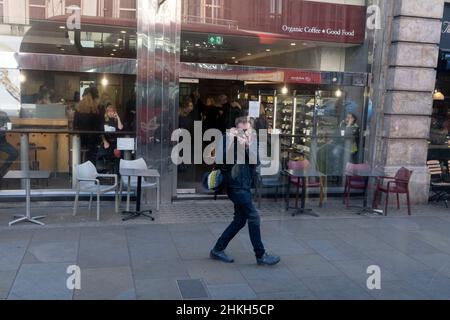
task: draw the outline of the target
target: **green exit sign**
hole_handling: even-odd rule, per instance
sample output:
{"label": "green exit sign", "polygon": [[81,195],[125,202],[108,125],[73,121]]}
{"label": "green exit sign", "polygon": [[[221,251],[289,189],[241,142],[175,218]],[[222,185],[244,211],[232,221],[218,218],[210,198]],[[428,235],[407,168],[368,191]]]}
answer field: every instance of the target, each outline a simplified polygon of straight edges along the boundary
{"label": "green exit sign", "polygon": [[208,38],[208,43],[211,45],[223,45],[224,41],[223,37],[218,35],[209,35]]}

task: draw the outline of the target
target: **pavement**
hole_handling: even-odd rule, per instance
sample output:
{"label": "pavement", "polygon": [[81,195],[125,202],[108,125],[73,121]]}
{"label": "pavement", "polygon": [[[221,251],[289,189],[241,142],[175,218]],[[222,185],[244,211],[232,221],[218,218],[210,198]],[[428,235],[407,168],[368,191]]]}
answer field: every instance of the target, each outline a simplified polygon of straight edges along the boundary
{"label": "pavement", "polygon": [[[33,203],[33,214],[48,214],[45,227],[23,224],[12,227],[7,226],[13,215],[22,211],[23,203],[0,203],[0,299],[55,299],[66,300],[115,299],[234,300],[278,299],[309,300],[393,299],[397,300],[450,299],[450,211],[438,205],[415,206],[412,218],[403,210],[397,211],[393,208],[390,217],[357,216],[354,209],[344,209],[340,201],[330,200],[324,209],[319,209],[313,199],[310,203],[322,217],[293,217],[282,209],[282,204],[271,201],[264,202],[261,209],[263,240],[268,250],[281,256],[282,262],[274,267],[261,267],[256,265],[247,229],[243,230],[231,244],[227,251],[237,261],[232,265],[209,260],[209,251],[232,217],[230,201],[215,201],[188,201],[162,207],[155,222],[141,219],[123,223],[108,203],[102,205],[102,222],[96,222],[94,211],[89,213],[84,203],[77,218],[71,215],[71,203]],[[366,270],[371,266],[379,266],[381,289],[368,290],[367,281],[370,276]],[[66,272],[70,266],[80,267],[80,290],[67,285],[71,273]]]}

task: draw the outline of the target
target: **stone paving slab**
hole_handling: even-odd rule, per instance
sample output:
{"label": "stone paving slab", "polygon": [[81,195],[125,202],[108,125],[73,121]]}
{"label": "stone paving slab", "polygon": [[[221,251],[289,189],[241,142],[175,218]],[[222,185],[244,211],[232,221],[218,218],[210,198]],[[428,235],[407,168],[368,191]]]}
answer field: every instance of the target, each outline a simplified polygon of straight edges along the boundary
{"label": "stone paving slab", "polygon": [[[19,225],[12,228],[0,226],[0,299],[192,299],[307,299],[407,299],[450,299],[450,211],[432,208],[412,217],[402,216],[402,212],[392,211],[393,217],[360,217],[348,210],[338,211],[339,206],[326,206],[322,218],[292,217],[275,210],[280,204],[263,203],[262,220],[263,240],[268,250],[281,255],[282,262],[274,267],[257,267],[246,228],[230,244],[227,252],[235,258],[235,264],[224,264],[209,259],[209,251],[233,217],[227,201],[203,203],[194,202],[183,205],[188,214],[184,216],[181,204],[175,204],[175,209],[162,208],[155,223],[143,219],[124,224],[116,213],[103,209],[102,222],[89,221],[96,218],[81,210],[81,217],[71,217],[70,206],[48,217],[48,226]],[[82,290],[67,289],[66,281],[69,276],[66,272],[69,265],[78,265],[81,269]],[[381,266],[381,290],[368,290],[366,286],[368,266]],[[210,212],[207,219],[194,212],[198,207],[200,212]],[[1,213],[0,224],[9,217]]]}

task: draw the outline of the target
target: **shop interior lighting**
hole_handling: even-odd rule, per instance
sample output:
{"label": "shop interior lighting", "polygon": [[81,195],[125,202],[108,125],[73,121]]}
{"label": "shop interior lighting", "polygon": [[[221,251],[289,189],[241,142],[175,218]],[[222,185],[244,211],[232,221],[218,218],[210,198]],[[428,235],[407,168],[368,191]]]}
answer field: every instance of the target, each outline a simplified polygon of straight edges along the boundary
{"label": "shop interior lighting", "polygon": [[338,98],[342,97],[343,92],[339,89],[335,92],[336,97],[338,97]]}
{"label": "shop interior lighting", "polygon": [[443,101],[445,100],[445,96],[444,95],[440,90],[436,89],[433,95],[433,100],[436,101]]}
{"label": "shop interior lighting", "polygon": [[24,74],[20,74],[20,81],[21,83],[25,83],[26,81],[26,76]]}
{"label": "shop interior lighting", "polygon": [[109,82],[107,78],[105,76],[101,81],[101,85],[104,86],[108,86]]}
{"label": "shop interior lighting", "polygon": [[289,91],[287,87],[285,86],[281,89],[281,93],[284,95],[288,94]]}
{"label": "shop interior lighting", "polygon": [[293,42],[292,41],[291,46],[296,46],[296,44],[297,43]]}

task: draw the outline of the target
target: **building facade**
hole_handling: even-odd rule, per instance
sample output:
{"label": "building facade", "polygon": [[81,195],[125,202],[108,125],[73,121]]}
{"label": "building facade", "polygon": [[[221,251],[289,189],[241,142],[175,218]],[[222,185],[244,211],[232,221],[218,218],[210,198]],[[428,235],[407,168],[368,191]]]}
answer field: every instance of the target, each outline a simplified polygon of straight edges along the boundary
{"label": "building facade", "polygon": [[[428,200],[429,175],[426,165],[429,144],[431,120],[444,9],[444,0],[370,0],[309,1],[297,0],[136,0],[63,1],[59,0],[2,0],[0,4],[2,15],[0,34],[2,46],[0,68],[8,72],[10,82],[18,94],[13,95],[5,84],[2,108],[7,110],[15,126],[54,126],[58,119],[62,128],[70,127],[70,113],[51,121],[45,117],[24,121],[23,110],[39,105],[33,97],[42,85],[50,86],[55,96],[53,104],[76,105],[75,93],[80,94],[84,87],[94,85],[118,107],[123,117],[136,114],[131,131],[135,131],[137,144],[136,157],[143,157],[162,173],[162,202],[170,202],[181,193],[199,193],[205,166],[200,165],[181,170],[172,163],[172,134],[179,126],[179,104],[197,91],[205,104],[207,97],[226,94],[230,100],[237,101],[244,105],[255,100],[264,104],[272,132],[281,136],[282,154],[285,160],[306,158],[328,175],[328,185],[333,194],[342,189],[342,176],[347,162],[369,163],[393,174],[403,165],[414,171],[411,188],[413,202],[423,203]],[[36,131],[35,142],[47,148],[34,154],[41,167],[56,173],[53,189],[70,189],[73,167],[78,158],[72,155],[70,134],[50,137]],[[348,142],[339,129],[349,112],[357,118],[358,134]],[[17,144],[20,139],[10,132],[9,137],[11,144]],[[3,191],[15,188],[2,186]]]}

